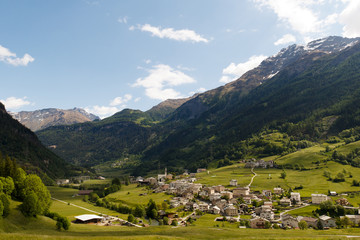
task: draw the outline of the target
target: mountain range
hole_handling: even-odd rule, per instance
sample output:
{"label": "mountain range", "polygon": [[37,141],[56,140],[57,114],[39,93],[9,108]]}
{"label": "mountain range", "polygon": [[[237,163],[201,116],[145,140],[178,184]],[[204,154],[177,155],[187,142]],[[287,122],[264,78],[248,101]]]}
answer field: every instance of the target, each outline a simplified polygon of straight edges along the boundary
{"label": "mountain range", "polygon": [[73,176],[77,168],[70,165],[47,148],[43,146],[36,135],[30,130],[21,124],[8,113],[2,103],[0,103],[0,153],[4,156],[8,156],[16,160],[18,164],[28,172],[36,173],[47,183],[51,183],[52,179],[67,176]]}
{"label": "mountain range", "polygon": [[[44,145],[53,146],[55,152],[71,163],[83,166],[91,166],[119,160],[125,162],[129,159],[135,160],[126,166],[136,174],[143,174],[161,167],[166,167],[173,171],[203,167],[225,163],[246,157],[282,154],[300,146],[305,141],[314,142],[323,141],[341,134],[345,129],[357,133],[356,129],[360,124],[360,108],[359,104],[360,90],[360,38],[352,39],[333,36],[309,42],[306,46],[292,45],[283,49],[277,54],[264,60],[259,66],[249,71],[238,79],[226,85],[186,99],[169,101],[159,105],[146,112],[136,110],[126,109],[104,120],[66,126],[55,126],[36,132]],[[284,136],[284,141],[278,143],[266,142],[262,137],[262,133],[281,132]]]}
{"label": "mountain range", "polygon": [[27,127],[33,131],[41,130],[51,126],[64,125],[69,125],[77,123],[82,123],[101,119],[97,116],[91,114],[80,108],[76,108],[67,110],[58,109],[54,108],[48,108],[50,109],[45,109],[33,111],[29,111],[13,112],[10,113],[14,118]]}

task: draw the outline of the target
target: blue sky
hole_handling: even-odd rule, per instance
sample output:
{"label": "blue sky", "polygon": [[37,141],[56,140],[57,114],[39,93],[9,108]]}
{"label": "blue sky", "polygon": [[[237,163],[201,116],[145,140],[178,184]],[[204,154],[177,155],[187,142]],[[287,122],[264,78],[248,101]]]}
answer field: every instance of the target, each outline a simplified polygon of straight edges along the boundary
{"label": "blue sky", "polygon": [[52,107],[66,109],[81,107],[101,117],[106,117],[125,108],[146,110],[168,98],[188,97],[195,93],[213,89],[239,77],[246,71],[255,67],[265,58],[275,54],[282,48],[294,43],[303,44],[311,40],[331,35],[350,37],[360,36],[360,1],[356,0],[211,0],[134,0],[130,1],[100,0],[16,0],[2,0],[0,4],[0,70],[1,92],[0,99],[10,111],[33,110]]}

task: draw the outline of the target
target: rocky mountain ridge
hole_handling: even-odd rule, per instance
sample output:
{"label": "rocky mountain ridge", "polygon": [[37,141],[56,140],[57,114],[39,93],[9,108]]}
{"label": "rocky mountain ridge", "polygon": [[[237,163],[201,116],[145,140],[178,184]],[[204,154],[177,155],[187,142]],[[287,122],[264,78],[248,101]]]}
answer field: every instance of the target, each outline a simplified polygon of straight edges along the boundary
{"label": "rocky mountain ridge", "polygon": [[12,112],[11,114],[14,118],[27,127],[33,131],[41,130],[51,126],[64,125],[69,125],[77,123],[82,123],[101,119],[99,117],[87,112],[83,109],[79,108],[75,108],[67,110],[65,110],[54,108],[49,108],[47,109],[43,109],[34,111],[30,111]]}

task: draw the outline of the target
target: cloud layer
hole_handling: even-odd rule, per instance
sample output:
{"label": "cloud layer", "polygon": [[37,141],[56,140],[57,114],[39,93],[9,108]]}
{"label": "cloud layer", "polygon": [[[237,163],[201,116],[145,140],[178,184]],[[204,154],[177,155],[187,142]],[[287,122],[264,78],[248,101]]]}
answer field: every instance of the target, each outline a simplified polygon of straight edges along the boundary
{"label": "cloud layer", "polygon": [[142,25],[138,25],[137,27],[131,26],[129,29],[131,30],[138,29],[144,32],[149,32],[154,36],[161,38],[165,38],[178,41],[202,42],[206,42],[205,43],[209,42],[209,40],[196,33],[195,31],[187,29],[175,30],[172,28],[164,28],[152,26],[149,24],[146,24]]}
{"label": "cloud layer", "polygon": [[0,45],[0,61],[10,64],[14,66],[27,66],[27,65],[35,60],[33,57],[28,54],[25,54],[22,58],[18,58],[15,53],[13,53],[8,49]]}
{"label": "cloud layer", "polygon": [[360,23],[359,19],[360,7],[360,1],[358,0],[343,0],[343,2],[347,3],[347,4],[346,8],[342,11],[339,17],[339,21],[344,25],[343,30],[343,36],[352,38],[355,37],[359,37],[360,35]]}
{"label": "cloud layer", "polygon": [[250,57],[248,61],[241,63],[238,64],[232,63],[224,69],[223,70],[223,75],[219,81],[223,83],[228,83],[240,77],[245,73],[250,70],[256,67],[267,57],[263,55],[259,55],[257,56],[255,55]]}
{"label": "cloud layer", "polygon": [[283,45],[296,42],[296,40],[295,36],[294,36],[291,34],[286,34],[283,36],[274,43],[274,45]]}
{"label": "cloud layer", "polygon": [[100,106],[98,105],[86,107],[84,109],[88,112],[89,112],[98,116],[102,119],[106,117],[108,117],[118,112],[127,107],[126,103],[127,104],[131,99],[132,101],[132,95],[130,94],[126,94],[122,97],[120,96],[115,98],[112,100],[110,102],[108,106]]}
{"label": "cloud layer", "polygon": [[31,104],[31,102],[26,100],[27,98],[28,97],[18,98],[14,97],[10,97],[4,100],[0,100],[5,106],[7,110],[12,110],[12,111],[20,109],[20,108]]}
{"label": "cloud layer", "polygon": [[153,68],[146,71],[150,74],[144,78],[138,78],[132,86],[135,87],[145,87],[145,93],[148,97],[152,99],[163,100],[183,97],[180,92],[179,92],[172,88],[178,86],[185,84],[193,83],[197,82],[191,77],[182,72],[164,64],[160,64],[152,67]]}

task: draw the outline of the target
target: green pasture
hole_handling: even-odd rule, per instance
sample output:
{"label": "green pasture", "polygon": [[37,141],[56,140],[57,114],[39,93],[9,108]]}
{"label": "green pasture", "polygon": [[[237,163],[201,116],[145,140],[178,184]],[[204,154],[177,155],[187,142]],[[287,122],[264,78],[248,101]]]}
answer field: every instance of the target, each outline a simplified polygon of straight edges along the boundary
{"label": "green pasture", "polygon": [[245,186],[249,184],[252,176],[251,169],[247,168],[244,168],[244,164],[234,164],[236,165],[232,165],[216,169],[210,169],[208,175],[208,172],[197,173],[196,176],[198,180],[197,183],[200,183],[206,185],[212,186],[221,185],[225,186],[230,187],[229,184],[231,179],[235,179],[238,181],[238,185],[243,186]]}
{"label": "green pasture", "polygon": [[151,198],[152,199],[157,203],[160,204],[166,200],[170,200],[172,196],[164,193],[152,193],[152,190],[150,190],[145,187],[139,187],[138,188],[136,184],[131,184],[127,186],[123,185],[120,191],[110,194],[106,197],[109,200],[113,202],[120,202],[132,207],[136,206],[138,204],[147,204]]}
{"label": "green pasture", "polygon": [[326,159],[328,157],[320,152],[325,150],[326,149],[318,145],[308,148],[302,149],[293,153],[284,156],[277,159],[276,158],[276,163],[283,165],[284,164],[293,164],[291,165],[299,164],[297,165],[302,164],[304,167],[309,168],[313,168],[317,165],[313,164],[318,161],[322,161]]}

